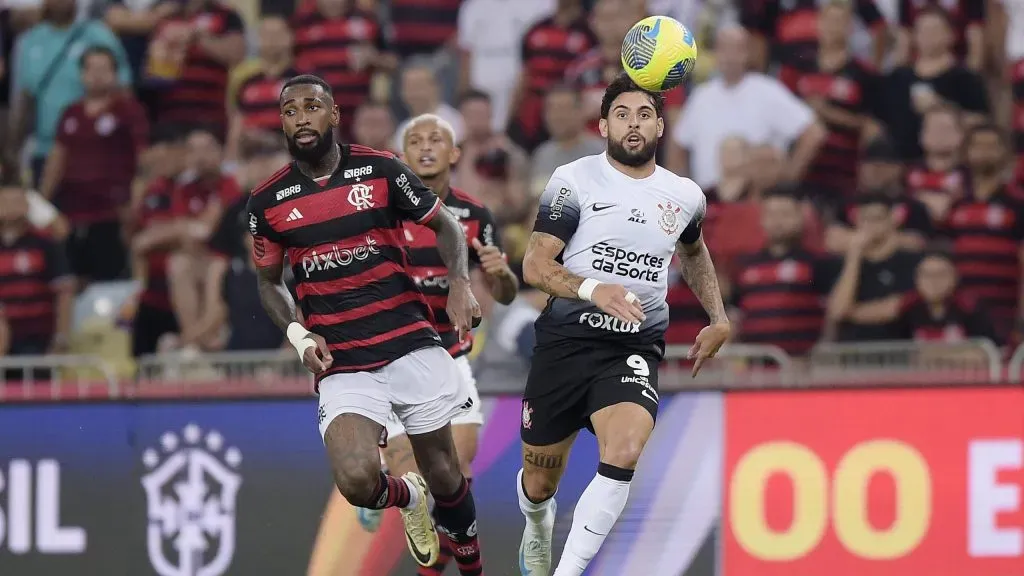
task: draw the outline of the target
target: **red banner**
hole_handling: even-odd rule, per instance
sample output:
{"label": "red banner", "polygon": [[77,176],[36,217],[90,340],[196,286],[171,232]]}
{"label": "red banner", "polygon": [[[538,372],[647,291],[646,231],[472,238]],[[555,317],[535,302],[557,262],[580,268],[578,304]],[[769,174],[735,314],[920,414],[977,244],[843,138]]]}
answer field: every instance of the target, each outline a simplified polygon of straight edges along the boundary
{"label": "red banner", "polygon": [[1019,576],[1024,574],[1024,390],[1008,388],[737,393],[726,396],[723,576]]}

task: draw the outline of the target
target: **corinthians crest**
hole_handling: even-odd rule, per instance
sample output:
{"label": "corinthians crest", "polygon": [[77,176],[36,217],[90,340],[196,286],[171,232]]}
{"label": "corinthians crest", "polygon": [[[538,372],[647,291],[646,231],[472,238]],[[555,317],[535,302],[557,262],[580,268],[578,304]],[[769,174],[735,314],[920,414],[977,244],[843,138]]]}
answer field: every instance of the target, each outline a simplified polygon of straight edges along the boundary
{"label": "corinthians crest", "polygon": [[659,224],[664,231],[670,235],[675,234],[679,229],[680,223],[678,214],[681,210],[681,207],[675,206],[671,202],[667,202],[663,205],[658,203],[658,209],[662,211],[659,217]]}
{"label": "corinthians crest", "polygon": [[233,557],[236,538],[235,524],[236,501],[241,478],[237,471],[242,459],[240,451],[235,447],[225,447],[225,440],[218,431],[210,430],[204,433],[197,424],[188,424],[179,434],[169,431],[160,436],[160,448],[148,448],[143,452],[142,461],[148,473],[140,480],[146,493],[148,515],[147,548],[151,565],[159,576],[221,576],[227,572]]}

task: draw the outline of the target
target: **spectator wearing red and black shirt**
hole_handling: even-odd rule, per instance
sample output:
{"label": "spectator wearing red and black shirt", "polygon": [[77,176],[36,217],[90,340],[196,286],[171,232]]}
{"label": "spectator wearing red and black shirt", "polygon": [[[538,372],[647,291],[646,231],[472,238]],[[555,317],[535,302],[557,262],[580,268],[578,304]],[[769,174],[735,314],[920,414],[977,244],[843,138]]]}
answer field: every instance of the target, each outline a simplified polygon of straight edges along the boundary
{"label": "spectator wearing red and black shirt", "polygon": [[924,116],[921,135],[921,141],[924,156],[921,162],[910,166],[906,173],[906,188],[909,195],[925,204],[934,222],[939,223],[944,221],[951,205],[965,195],[965,176],[961,161],[963,130],[959,114],[951,108],[939,107],[931,110]]}
{"label": "spectator wearing red and black shirt", "polygon": [[[227,116],[225,104],[229,70],[244,59],[246,51],[243,21],[236,11],[214,0],[190,0],[185,3],[183,12],[162,22],[155,32],[150,48],[149,75],[156,76],[155,70],[168,66],[167,61],[178,62],[177,66],[170,66],[164,80],[169,83],[161,92],[157,116],[160,122],[176,122],[184,124],[202,124],[217,128],[220,138],[227,132]],[[155,57],[166,50],[167,59],[161,64]],[[164,35],[173,37],[163,41]]]}
{"label": "spectator wearing red and black shirt", "polygon": [[1004,341],[1008,339],[1022,313],[1020,304],[1022,264],[1024,260],[1024,204],[1018,194],[1008,186],[1004,178],[1008,150],[1002,135],[996,126],[982,125],[971,130],[965,140],[966,158],[970,177],[968,194],[950,208],[945,224],[945,232],[952,241],[953,255],[964,294],[984,303],[992,313],[997,335]]}
{"label": "spectator wearing red and black shirt", "polygon": [[391,49],[382,25],[374,14],[361,9],[351,0],[318,0],[314,6],[299,9],[292,21],[296,69],[304,73],[315,73],[331,85],[340,115],[339,131],[343,140],[349,140],[354,111],[370,96],[371,84],[376,71],[387,72],[395,68],[397,60]]}
{"label": "spectator wearing red and black shirt", "polygon": [[167,276],[167,262],[170,252],[181,245],[184,234],[181,225],[175,218],[171,208],[176,182],[184,168],[184,133],[169,126],[156,126],[153,132],[151,145],[146,155],[153,172],[135,209],[130,244],[134,271],[142,271],[142,291],[138,297],[132,332],[132,349],[134,357],[158,352],[158,345],[165,334],[175,334],[180,330],[171,305]]}
{"label": "spectator wearing red and black shirt", "polygon": [[181,329],[181,341],[184,346],[201,347],[209,343],[201,338],[204,334],[199,330],[205,291],[209,278],[211,260],[207,243],[223,217],[224,210],[243,194],[235,178],[222,170],[223,146],[211,129],[199,129],[191,132],[185,140],[187,173],[172,194],[171,211],[182,227],[184,236],[183,245],[169,256],[167,267],[169,288],[172,306]]}
{"label": "spectator wearing red and black shirt", "polygon": [[999,343],[990,318],[975,299],[966,297],[957,291],[957,274],[949,254],[934,251],[924,256],[915,271],[915,291],[907,295],[902,302],[896,323],[898,338],[929,342],[960,342],[969,338],[987,338]]}
{"label": "spectator wearing red and black shirt", "polygon": [[[566,70],[566,81],[581,91],[584,113],[590,130],[599,136],[600,105],[605,89],[623,70],[621,62],[621,46],[626,34],[633,24],[645,17],[645,11],[635,9],[636,4],[614,0],[599,0],[592,9],[589,21],[598,45],[574,60]],[[665,126],[673,126],[685,99],[685,88],[680,88],[665,92]]]}
{"label": "spectator wearing red and black shirt", "polygon": [[917,16],[929,10],[942,10],[947,14],[954,33],[954,54],[965,63],[968,68],[976,72],[982,72],[985,60],[986,42],[984,37],[986,24],[986,0],[898,0],[897,9],[897,18],[900,28],[900,49],[905,60],[914,58],[910,51],[910,40]]}
{"label": "spectator wearing red and black shirt", "polygon": [[828,136],[805,175],[805,182],[814,195],[825,202],[835,204],[848,197],[855,191],[861,144],[866,133],[877,128],[872,118],[879,104],[880,79],[868,66],[852,58],[848,50],[848,39],[852,32],[851,10],[843,4],[827,4],[818,13],[818,44],[816,60],[807,64],[807,70],[802,73],[796,83],[796,93],[812,107],[828,131]]}
{"label": "spectator wearing red and black shirt", "polygon": [[280,16],[267,16],[261,21],[259,29],[259,57],[249,65],[243,64],[232,75],[228,103],[229,127],[226,143],[226,156],[228,160],[234,162],[239,160],[241,149],[251,145],[271,147],[276,144],[283,144],[280,123],[279,98],[284,82],[297,74],[293,65],[293,37],[287,21]]}
{"label": "spectator wearing red and black shirt", "polygon": [[779,345],[790,355],[802,355],[809,351],[821,336],[825,311],[824,302],[839,268],[834,261],[808,252],[801,248],[803,229],[803,216],[801,203],[797,197],[788,191],[776,190],[766,194],[762,203],[762,225],[766,241],[764,250],[742,259],[732,286],[732,299],[739,312],[740,339],[745,342]]}
{"label": "spectator wearing red and black shirt", "polygon": [[128,204],[140,155],[148,143],[148,120],[141,104],[118,86],[117,59],[110,49],[96,47],[85,51],[81,58],[82,80],[85,91],[84,99],[66,108],[58,124],[55,143],[45,165],[40,190],[68,219],[73,229],[65,246],[73,271],[82,281],[101,281],[119,278],[127,271],[127,251],[122,239],[122,219],[124,207]]}
{"label": "spectator wearing red and black shirt", "polygon": [[[757,69],[766,70],[771,62],[780,63],[779,77],[781,81],[794,92],[797,88],[797,82],[803,74],[813,71],[818,43],[818,20],[820,0],[742,0],[740,11],[740,22],[759,40],[754,59]],[[875,57],[874,66],[878,67],[882,62],[887,31],[886,23],[873,0],[854,0],[852,9],[865,25],[873,29],[875,41]],[[845,6],[846,2],[832,2],[827,5]]]}
{"label": "spectator wearing red and black shirt", "polygon": [[395,53],[402,59],[419,54],[432,54],[441,49],[456,36],[459,9],[463,0],[390,0],[390,17],[392,32],[392,42]]}
{"label": "spectator wearing red and black shirt", "polygon": [[543,110],[544,96],[548,89],[562,81],[570,65],[576,58],[590,50],[597,42],[590,28],[580,0],[558,0],[558,5],[554,14],[532,25],[523,36],[521,44],[521,69],[511,104],[512,116],[508,129],[511,140],[529,153],[548,138],[543,123]]}
{"label": "spectator wearing red and black shirt", "polygon": [[75,283],[68,267],[62,246],[45,236],[34,231],[28,219],[28,202],[25,190],[9,179],[0,184],[0,306],[10,330],[10,347],[8,353],[12,355],[36,355],[65,351],[70,332]]}

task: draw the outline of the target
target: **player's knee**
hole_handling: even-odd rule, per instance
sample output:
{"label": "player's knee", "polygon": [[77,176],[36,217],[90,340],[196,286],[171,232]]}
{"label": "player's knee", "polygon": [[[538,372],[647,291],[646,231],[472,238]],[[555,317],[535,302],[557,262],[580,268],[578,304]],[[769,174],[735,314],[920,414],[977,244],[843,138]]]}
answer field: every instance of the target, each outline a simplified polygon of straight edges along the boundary
{"label": "player's knee", "polygon": [[536,502],[540,502],[551,498],[555,493],[557,489],[557,478],[543,470],[531,466],[524,468],[523,476],[523,488],[525,493],[530,500]]}
{"label": "player's knee", "polygon": [[368,506],[372,504],[379,480],[379,471],[370,466],[359,466],[357,467],[348,467],[342,470],[335,470],[334,475],[336,484],[341,494],[354,506]]}
{"label": "player's knee", "polygon": [[643,449],[644,443],[640,438],[626,433],[607,442],[602,451],[601,460],[603,462],[617,467],[631,470],[635,468]]}

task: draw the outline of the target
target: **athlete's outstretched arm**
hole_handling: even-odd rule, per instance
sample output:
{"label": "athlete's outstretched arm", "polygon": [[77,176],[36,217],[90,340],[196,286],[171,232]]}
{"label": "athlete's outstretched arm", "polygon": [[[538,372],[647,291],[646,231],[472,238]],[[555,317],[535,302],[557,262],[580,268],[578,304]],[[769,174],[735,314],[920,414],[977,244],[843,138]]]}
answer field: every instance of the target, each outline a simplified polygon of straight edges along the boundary
{"label": "athlete's outstretched arm", "polygon": [[587,279],[571,272],[556,259],[565,247],[565,242],[553,235],[534,231],[531,236],[524,259],[523,266],[524,278],[527,283],[555,297],[590,300],[603,311],[628,324],[642,322],[646,319],[638,298],[620,285],[597,282],[591,279],[590,296],[580,294],[580,289]]}
{"label": "athlete's outstretched arm", "polygon": [[282,331],[286,331],[289,325],[296,321],[295,303],[283,281],[283,262],[264,266],[257,267],[258,284],[258,290],[263,307],[270,318]]}
{"label": "athlete's outstretched arm", "polygon": [[472,329],[476,320],[481,317],[480,307],[472,293],[468,268],[468,250],[465,233],[455,216],[442,204],[436,214],[424,224],[435,232],[439,252],[448,271],[449,287],[447,310],[450,320],[458,332],[460,340]]}
{"label": "athlete's outstretched arm", "polygon": [[532,232],[523,262],[523,272],[526,283],[555,297],[576,299],[581,285],[585,279],[573,273],[557,262],[556,258],[561,253],[565,246],[565,242],[553,235],[541,232]]}
{"label": "athlete's outstretched arm", "polygon": [[457,219],[443,204],[438,211],[425,225],[435,232],[438,248],[443,261],[447,268],[449,281],[457,280],[469,283],[468,248],[465,234]]}

